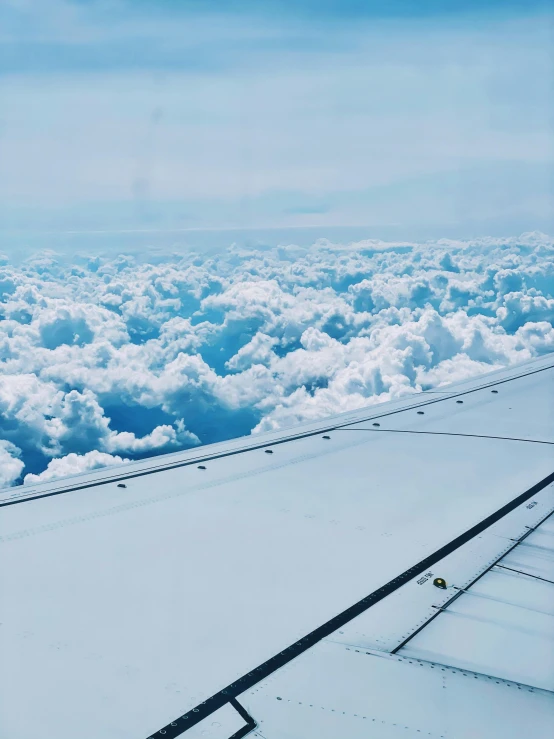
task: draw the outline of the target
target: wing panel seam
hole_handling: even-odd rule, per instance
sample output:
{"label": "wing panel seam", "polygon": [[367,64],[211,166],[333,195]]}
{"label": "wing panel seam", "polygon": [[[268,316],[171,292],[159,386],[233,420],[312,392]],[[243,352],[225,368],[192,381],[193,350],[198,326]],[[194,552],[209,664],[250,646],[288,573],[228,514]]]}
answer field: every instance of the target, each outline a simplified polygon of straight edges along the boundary
{"label": "wing panel seam", "polygon": [[[397,433],[414,434],[434,436],[447,436],[469,438],[501,440],[550,445],[554,446],[554,442],[544,440],[532,439],[526,439],[514,437],[508,437],[480,434],[476,434],[439,431],[428,431],[409,429],[373,429],[365,428],[361,429],[357,428],[336,428],[335,431],[348,432],[348,431],[377,433]],[[363,423],[364,421],[355,423]]]}

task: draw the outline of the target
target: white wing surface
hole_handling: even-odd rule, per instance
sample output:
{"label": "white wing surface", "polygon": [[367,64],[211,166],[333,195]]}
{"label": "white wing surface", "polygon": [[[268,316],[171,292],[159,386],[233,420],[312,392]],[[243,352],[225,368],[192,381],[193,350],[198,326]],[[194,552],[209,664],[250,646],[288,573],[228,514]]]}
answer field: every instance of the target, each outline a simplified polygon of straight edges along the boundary
{"label": "white wing surface", "polygon": [[509,370],[288,430],[240,439],[0,494],[0,737],[7,739],[127,739],[259,736],[265,739],[355,739],[363,737],[549,738],[554,720],[554,357],[547,356]]}

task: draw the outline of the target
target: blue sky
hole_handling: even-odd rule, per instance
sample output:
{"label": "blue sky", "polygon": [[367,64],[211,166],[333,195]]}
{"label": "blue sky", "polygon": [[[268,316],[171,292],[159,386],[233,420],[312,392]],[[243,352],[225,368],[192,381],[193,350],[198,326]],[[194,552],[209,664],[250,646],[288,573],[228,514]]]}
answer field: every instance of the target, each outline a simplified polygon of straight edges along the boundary
{"label": "blue sky", "polygon": [[396,227],[415,234],[430,227],[439,236],[461,229],[482,233],[515,233],[536,228],[548,231],[553,227],[554,121],[553,14],[550,4],[529,2],[400,2],[147,2],[84,2],[4,0],[0,4],[0,188],[1,248],[7,249],[16,233],[82,230],[251,229],[314,227],[323,235],[332,227]]}

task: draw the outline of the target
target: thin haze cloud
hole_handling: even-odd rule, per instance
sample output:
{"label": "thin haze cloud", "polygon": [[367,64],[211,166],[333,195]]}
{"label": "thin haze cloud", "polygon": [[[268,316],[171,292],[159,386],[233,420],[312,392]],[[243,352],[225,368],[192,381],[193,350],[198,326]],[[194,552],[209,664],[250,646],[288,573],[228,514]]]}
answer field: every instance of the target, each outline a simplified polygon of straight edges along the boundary
{"label": "thin haze cloud", "polygon": [[[334,2],[224,3],[74,2],[47,0],[43,3],[9,2],[1,8],[2,40],[0,95],[4,103],[1,128],[0,217],[4,231],[276,228],[314,225],[324,228],[394,224],[409,228],[434,227],[436,238],[461,225],[473,233],[509,234],[539,228],[548,231],[553,226],[552,187],[554,169],[552,11],[545,3]],[[2,248],[11,248],[7,236],[0,234]]]}

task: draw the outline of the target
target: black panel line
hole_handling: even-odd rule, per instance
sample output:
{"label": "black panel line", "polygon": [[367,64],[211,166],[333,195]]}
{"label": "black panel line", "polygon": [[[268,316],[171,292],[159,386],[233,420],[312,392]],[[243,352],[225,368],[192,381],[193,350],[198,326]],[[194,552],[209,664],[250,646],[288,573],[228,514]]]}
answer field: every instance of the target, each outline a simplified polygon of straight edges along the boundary
{"label": "black panel line", "polygon": [[517,569],[511,568],[504,565],[496,564],[494,566],[501,568],[501,569],[516,573],[524,576],[539,580],[544,582],[549,583],[554,585],[554,581],[549,580],[545,578]]}
{"label": "black panel line", "polygon": [[531,527],[518,539],[514,543],[511,547],[500,555],[495,562],[484,570],[467,585],[464,589],[460,588],[456,588],[456,593],[449,599],[439,607],[437,607],[436,612],[391,651],[390,654],[395,654],[410,641],[441,613],[465,592],[474,585],[495,566],[500,567],[498,563],[521,544],[527,536],[528,536],[544,523],[552,514],[551,509],[535,526]]}
{"label": "black panel line", "polygon": [[350,621],[360,615],[411,580],[477,536],[553,482],[554,472],[542,480],[441,548],[330,620],[241,677],[223,689],[158,731],[150,735],[151,739],[162,737],[166,739],[174,739],[233,699],[251,688]]}
{"label": "black panel line", "polygon": [[549,370],[554,369],[554,365],[549,365],[532,371],[500,380],[489,382],[469,390],[458,392],[454,391],[446,398],[441,397],[381,413],[354,420],[350,419],[340,424],[323,426],[318,429],[292,435],[276,440],[266,440],[262,443],[233,450],[214,454],[206,454],[193,458],[172,463],[168,462],[139,471],[126,473],[122,470],[121,474],[113,473],[106,477],[93,481],[34,495],[22,493],[20,498],[4,500],[0,500],[0,508],[23,503],[120,481],[134,479],[159,472],[192,465],[269,447],[274,447],[284,443],[319,435],[326,432],[340,430],[344,427],[392,415],[452,399]]}
{"label": "black panel line", "polygon": [[236,710],[246,723],[246,724],[228,739],[241,739],[256,728],[257,724],[253,718],[235,698],[231,698],[229,702],[233,707]]}
{"label": "black panel line", "polygon": [[[378,433],[400,433],[409,434],[432,435],[448,436],[470,438],[504,440],[529,443],[550,445],[554,446],[554,442],[542,440],[517,438],[518,437],[508,437],[489,435],[450,432],[434,431],[423,431],[408,429],[398,429],[366,428],[362,429],[358,428],[338,428],[334,431],[354,431],[359,432],[364,431]],[[356,423],[366,423],[362,421]]]}
{"label": "black panel line", "polygon": [[255,722],[253,725],[247,724],[232,735],[229,739],[242,739],[255,729],[257,725]]}

